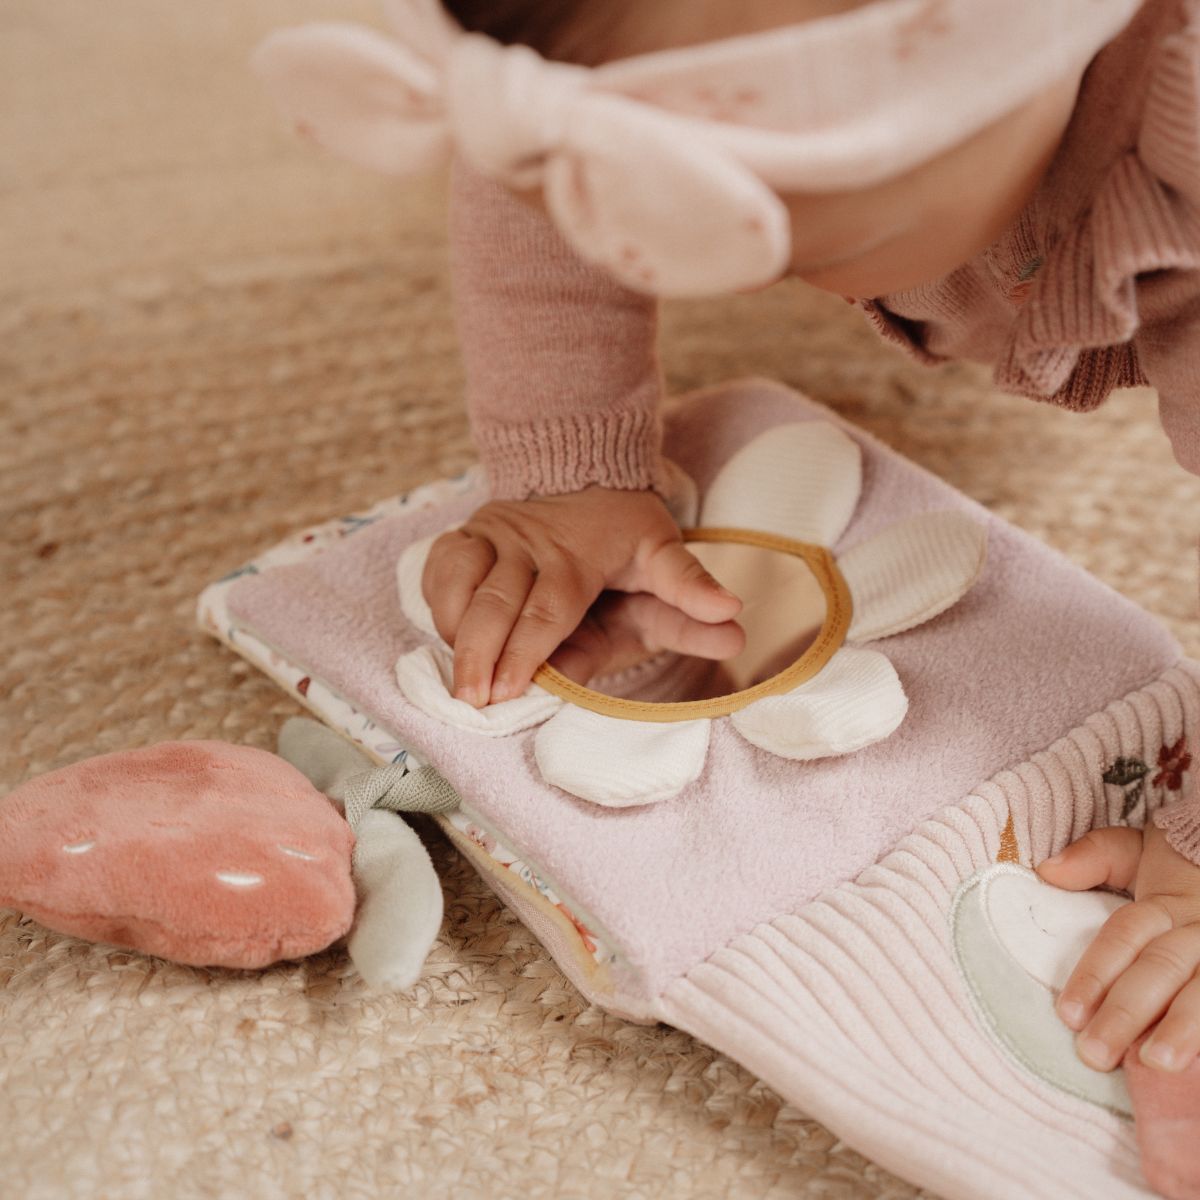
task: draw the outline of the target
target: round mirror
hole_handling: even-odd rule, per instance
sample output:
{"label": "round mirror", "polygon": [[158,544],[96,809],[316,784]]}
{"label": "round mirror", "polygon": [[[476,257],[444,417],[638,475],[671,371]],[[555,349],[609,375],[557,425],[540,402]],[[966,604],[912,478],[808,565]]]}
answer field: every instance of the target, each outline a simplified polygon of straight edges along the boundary
{"label": "round mirror", "polygon": [[535,676],[541,686],[576,704],[610,716],[653,721],[671,721],[726,715],[761,697],[786,692],[817,673],[842,643],[850,621],[850,596],[833,557],[826,548],[753,531],[726,529],[696,529],[683,532],[688,546],[714,577],[744,602],[737,622],[745,632],[745,644],[738,654],[720,661],[679,653],[647,654],[642,662],[621,662],[619,670],[599,671],[583,687],[546,665]]}

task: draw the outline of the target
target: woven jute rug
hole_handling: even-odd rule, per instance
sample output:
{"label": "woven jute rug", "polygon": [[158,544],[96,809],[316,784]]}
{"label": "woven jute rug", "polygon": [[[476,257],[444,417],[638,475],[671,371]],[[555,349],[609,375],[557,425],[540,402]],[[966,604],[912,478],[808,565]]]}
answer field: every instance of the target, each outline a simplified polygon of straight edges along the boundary
{"label": "woven jute rug", "polygon": [[[188,7],[146,0],[9,0],[0,10],[0,340],[0,789],[89,755],[176,738],[217,738],[269,748],[295,703],[192,626],[200,587],[292,530],[465,467],[472,459],[448,304],[441,181],[398,186],[313,158],[282,136],[243,66],[248,48],[271,26],[313,16],[375,19],[365,0],[216,0]],[[322,1197],[911,1197],[920,1193],[870,1164],[724,1057],[667,1027],[635,1027],[584,1004],[541,948],[429,825],[421,825],[447,896],[444,927],[417,989],[402,997],[367,992],[338,950],[256,974],[188,969],[59,936],[12,914],[0,914],[0,1196],[7,1198]],[[1126,392],[1086,418],[994,392],[976,366],[922,370],[885,346],[841,300],[786,285],[751,298],[669,306],[664,314],[663,363],[673,391],[753,372],[807,391],[1070,557],[1160,617],[1196,656],[1200,483],[1174,465],[1149,392]]]}

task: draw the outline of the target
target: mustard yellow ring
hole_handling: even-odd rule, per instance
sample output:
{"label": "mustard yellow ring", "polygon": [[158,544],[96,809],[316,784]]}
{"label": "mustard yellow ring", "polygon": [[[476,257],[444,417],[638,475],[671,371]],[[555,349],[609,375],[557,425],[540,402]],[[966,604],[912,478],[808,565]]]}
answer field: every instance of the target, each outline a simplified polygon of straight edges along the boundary
{"label": "mustard yellow ring", "polygon": [[654,722],[670,722],[719,717],[731,714],[764,697],[786,693],[817,674],[844,642],[853,615],[850,591],[832,553],[825,547],[754,530],[703,527],[682,530],[684,542],[741,543],[802,558],[812,571],[826,598],[825,618],[818,636],[792,664],[769,678],[749,688],[721,696],[693,701],[662,702],[640,701],[610,696],[572,681],[545,662],[534,675],[534,682],[567,702],[613,718]]}

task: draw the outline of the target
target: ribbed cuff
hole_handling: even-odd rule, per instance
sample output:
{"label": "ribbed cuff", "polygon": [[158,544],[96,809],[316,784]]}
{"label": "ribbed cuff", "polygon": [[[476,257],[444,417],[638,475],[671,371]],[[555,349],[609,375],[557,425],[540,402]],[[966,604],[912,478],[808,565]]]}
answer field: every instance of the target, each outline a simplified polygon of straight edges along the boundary
{"label": "ribbed cuff", "polygon": [[488,423],[477,427],[474,436],[496,499],[523,499],[533,495],[555,495],[578,491],[591,485],[626,490],[665,490],[667,480],[661,456],[661,421],[656,411],[616,410],[599,415],[572,415],[517,424]]}
{"label": "ribbed cuff", "polygon": [[1137,151],[1152,171],[1165,182],[1193,199],[1200,193],[1200,114],[1197,110],[1197,101],[1200,96],[1200,77],[1197,70],[1197,45],[1199,30],[1190,21],[1184,28],[1164,39],[1159,47],[1149,79]]}
{"label": "ribbed cuff", "polygon": [[1200,804],[1194,788],[1192,795],[1159,808],[1152,818],[1154,824],[1164,832],[1168,844],[1180,854],[1194,864],[1200,865]]}
{"label": "ribbed cuff", "polygon": [[885,340],[898,347],[923,365],[934,366],[946,361],[945,357],[934,354],[923,345],[920,323],[900,316],[886,307],[886,298],[851,300],[855,307],[860,309],[876,332]]}

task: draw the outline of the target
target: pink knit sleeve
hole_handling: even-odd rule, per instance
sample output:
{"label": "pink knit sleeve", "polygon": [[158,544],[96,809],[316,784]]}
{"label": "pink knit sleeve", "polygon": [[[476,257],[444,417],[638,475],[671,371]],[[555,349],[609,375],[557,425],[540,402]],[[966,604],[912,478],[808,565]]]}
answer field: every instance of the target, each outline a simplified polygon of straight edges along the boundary
{"label": "pink knit sleeve", "polygon": [[[1141,370],[1158,392],[1160,417],[1179,463],[1189,471],[1200,475],[1200,276],[1196,273],[1171,273],[1156,280],[1142,312],[1150,318],[1136,339]],[[1154,823],[1165,832],[1168,843],[1190,861],[1200,866],[1200,788],[1195,767],[1183,775],[1183,787],[1177,796],[1172,795],[1154,815]],[[1177,747],[1167,748],[1173,761],[1191,767],[1191,751],[1200,745],[1200,728],[1191,728]],[[1173,315],[1157,317],[1152,310],[1159,307]]]}
{"label": "pink knit sleeve", "polygon": [[582,262],[539,211],[459,162],[454,165],[451,188],[451,259],[457,324],[467,379],[467,402],[476,444],[497,498],[566,493],[594,484],[621,489],[663,488],[660,403],[662,388],[656,349],[656,306],[654,300],[623,288],[602,271]]}
{"label": "pink knit sleeve", "polygon": [[[1158,393],[1159,417],[1181,467],[1200,475],[1200,2],[1183,0],[1183,25],[1160,45],[1151,75],[1137,147],[1138,158],[1162,185],[1162,203],[1155,214],[1160,238],[1173,242],[1176,268],[1139,275],[1136,288],[1140,327],[1134,339],[1140,370]],[[1172,746],[1163,748],[1159,766],[1168,790],[1168,799],[1156,812],[1152,822],[1164,831],[1168,844],[1192,862],[1200,866],[1200,763],[1192,760],[1200,741],[1200,728],[1191,728]]]}
{"label": "pink knit sleeve", "polygon": [[1160,422],[1170,441],[1176,460],[1189,472],[1200,475],[1200,272],[1167,274],[1139,289],[1141,315],[1144,323],[1135,340],[1139,366],[1147,380],[1157,391]]}
{"label": "pink knit sleeve", "polygon": [[1183,24],[1156,48],[1136,148],[1138,157],[1159,185],[1158,203],[1146,206],[1144,221],[1167,252],[1160,262],[1177,268],[1143,273],[1135,280],[1140,328],[1135,339],[1139,367],[1159,395],[1160,418],[1180,465],[1200,475],[1200,0],[1184,0],[1181,9]]}
{"label": "pink knit sleeve", "polygon": [[1187,779],[1183,793],[1179,798],[1164,804],[1154,814],[1153,823],[1163,831],[1167,841],[1175,850],[1195,864],[1200,865],[1200,789],[1196,785],[1196,778]]}
{"label": "pink knit sleeve", "polygon": [[[1179,463],[1193,473],[1200,474],[1200,324],[1200,273],[1170,273],[1160,276],[1148,290],[1142,312],[1148,319],[1136,340],[1141,370],[1158,392],[1160,417]],[[1170,845],[1191,862],[1200,865],[1200,781],[1191,765],[1191,750],[1200,744],[1200,728],[1187,729],[1178,745],[1163,750],[1184,771],[1179,796],[1170,798],[1154,815],[1153,823],[1163,830]]]}

